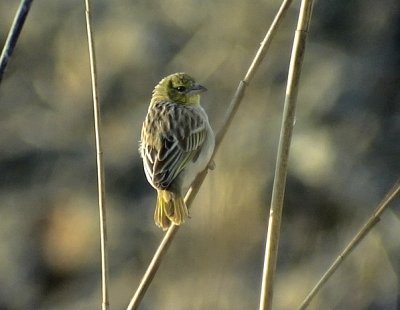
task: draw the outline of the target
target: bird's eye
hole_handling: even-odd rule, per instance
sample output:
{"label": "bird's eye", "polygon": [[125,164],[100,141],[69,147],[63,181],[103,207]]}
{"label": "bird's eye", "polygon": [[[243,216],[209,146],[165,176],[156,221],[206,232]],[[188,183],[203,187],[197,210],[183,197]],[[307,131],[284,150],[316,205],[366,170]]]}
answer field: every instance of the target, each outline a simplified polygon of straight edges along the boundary
{"label": "bird's eye", "polygon": [[186,91],[186,87],[182,86],[178,86],[176,89],[180,92],[182,92]]}

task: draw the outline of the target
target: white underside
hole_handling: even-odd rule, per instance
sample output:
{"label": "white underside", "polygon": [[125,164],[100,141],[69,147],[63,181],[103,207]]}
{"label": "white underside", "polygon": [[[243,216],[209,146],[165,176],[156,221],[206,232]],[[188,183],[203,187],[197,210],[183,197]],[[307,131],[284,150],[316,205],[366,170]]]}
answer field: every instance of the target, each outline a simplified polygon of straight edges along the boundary
{"label": "white underside", "polygon": [[181,175],[182,179],[182,190],[184,194],[189,188],[191,184],[199,173],[205,169],[207,165],[210,160],[214,150],[215,144],[215,139],[214,134],[208,121],[208,118],[203,108],[200,105],[198,108],[200,113],[202,114],[206,121],[207,127],[207,137],[203,144],[201,153],[195,162],[188,163]]}

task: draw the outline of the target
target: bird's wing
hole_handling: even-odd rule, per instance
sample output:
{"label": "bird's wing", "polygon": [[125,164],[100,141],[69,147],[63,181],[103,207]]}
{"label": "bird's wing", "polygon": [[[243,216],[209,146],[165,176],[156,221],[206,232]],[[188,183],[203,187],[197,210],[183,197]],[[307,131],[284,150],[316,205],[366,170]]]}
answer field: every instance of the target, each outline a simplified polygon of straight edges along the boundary
{"label": "bird's wing", "polygon": [[142,130],[141,151],[144,163],[145,171],[148,178],[156,188],[163,189],[167,189],[189,162],[196,159],[206,138],[207,132],[206,122],[200,114],[193,108],[170,103],[164,103],[164,105],[155,105],[149,112]]}

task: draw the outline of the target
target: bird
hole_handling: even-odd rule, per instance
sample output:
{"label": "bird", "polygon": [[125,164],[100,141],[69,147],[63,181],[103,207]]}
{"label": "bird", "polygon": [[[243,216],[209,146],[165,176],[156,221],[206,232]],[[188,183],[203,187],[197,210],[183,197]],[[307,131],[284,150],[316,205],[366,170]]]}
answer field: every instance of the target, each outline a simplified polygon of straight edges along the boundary
{"label": "bird", "polygon": [[179,72],[166,76],[154,88],[146,117],[142,126],[139,151],[143,161],[144,172],[148,182],[157,192],[157,199],[154,217],[155,224],[163,230],[167,230],[171,224],[181,225],[189,216],[187,207],[184,200],[184,195],[198,174],[207,168],[213,169],[214,163],[210,163],[215,145],[215,137],[206,113],[200,103],[200,95],[206,91],[206,87],[199,84],[188,74]]}

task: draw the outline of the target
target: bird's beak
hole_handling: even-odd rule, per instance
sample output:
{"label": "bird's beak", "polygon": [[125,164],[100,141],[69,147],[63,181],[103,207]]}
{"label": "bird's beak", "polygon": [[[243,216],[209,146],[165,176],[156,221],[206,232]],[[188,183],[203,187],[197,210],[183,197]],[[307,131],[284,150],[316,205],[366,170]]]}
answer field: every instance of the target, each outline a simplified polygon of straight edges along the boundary
{"label": "bird's beak", "polygon": [[208,90],[207,89],[207,88],[199,84],[194,84],[196,85],[193,85],[188,93],[191,95],[194,95],[202,93]]}

